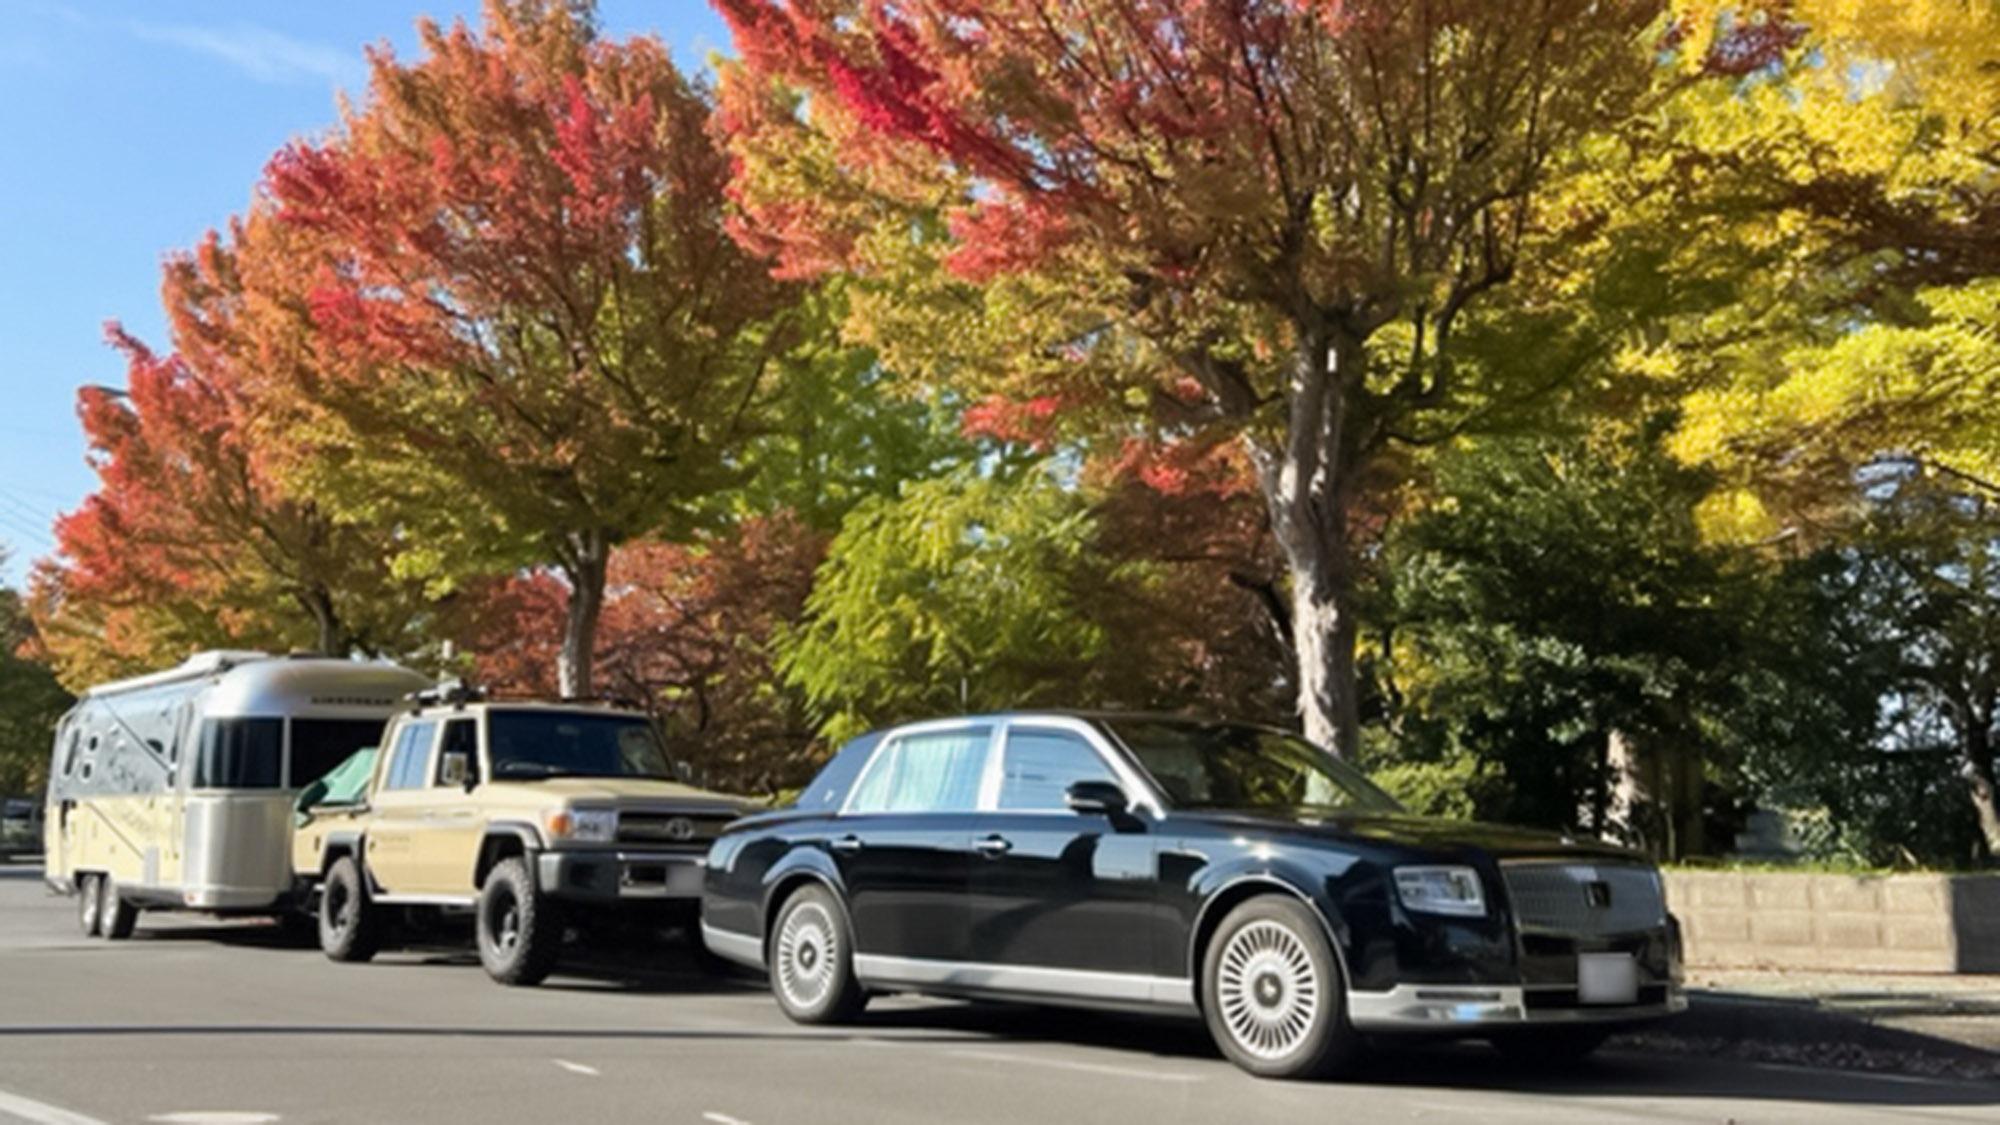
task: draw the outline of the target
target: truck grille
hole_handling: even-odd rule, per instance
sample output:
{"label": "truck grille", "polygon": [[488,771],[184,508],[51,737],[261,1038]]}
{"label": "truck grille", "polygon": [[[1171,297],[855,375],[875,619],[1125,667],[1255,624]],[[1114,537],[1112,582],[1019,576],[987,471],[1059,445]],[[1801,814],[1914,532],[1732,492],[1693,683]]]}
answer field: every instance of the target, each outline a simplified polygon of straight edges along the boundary
{"label": "truck grille", "polygon": [[705,850],[734,817],[729,814],[622,811],[619,817],[617,838],[620,843],[657,847],[685,848],[692,850]]}
{"label": "truck grille", "polygon": [[1586,936],[1603,936],[1651,929],[1664,924],[1665,908],[1657,875],[1651,867],[1631,864],[1588,864],[1536,862],[1503,864],[1502,871],[1518,925],[1524,930]]}

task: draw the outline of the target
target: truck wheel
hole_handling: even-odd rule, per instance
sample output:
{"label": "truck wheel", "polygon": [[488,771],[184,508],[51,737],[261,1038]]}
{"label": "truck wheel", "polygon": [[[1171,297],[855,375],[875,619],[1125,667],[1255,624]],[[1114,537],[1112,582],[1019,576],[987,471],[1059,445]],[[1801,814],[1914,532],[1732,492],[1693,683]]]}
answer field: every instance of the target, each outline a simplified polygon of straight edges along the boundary
{"label": "truck wheel", "polygon": [[845,912],[835,897],[821,886],[809,884],[790,896],[779,910],[770,957],[770,980],[773,994],[788,1017],[803,1024],[835,1024],[851,1021],[860,1014],[869,999],[853,972],[851,929]]}
{"label": "truck wheel", "polygon": [[525,986],[537,985],[549,975],[557,963],[564,931],[559,904],[536,892],[526,861],[518,857],[503,860],[492,869],[482,887],[477,907],[476,926],[479,957],[490,978],[503,984]]}
{"label": "truck wheel", "polygon": [[1319,920],[1307,906],[1289,897],[1267,894],[1237,905],[1221,922],[1203,957],[1202,1007],[1209,1030],[1223,1053],[1242,1069],[1259,1076],[1290,1079],[1331,1077],[1343,1070],[1355,1054],[1356,1037],[1346,1021],[1342,975]]}
{"label": "truck wheel", "polygon": [[99,877],[92,874],[83,874],[76,879],[79,928],[85,937],[97,937],[101,935],[102,913],[102,901]]}
{"label": "truck wheel", "polygon": [[99,911],[103,936],[111,940],[125,940],[133,934],[139,912],[137,906],[124,899],[113,876],[107,875],[101,879],[101,903]]}
{"label": "truck wheel", "polygon": [[379,950],[383,922],[381,914],[371,903],[360,867],[352,856],[341,856],[329,869],[323,885],[318,927],[320,946],[328,958],[337,962],[366,962]]}

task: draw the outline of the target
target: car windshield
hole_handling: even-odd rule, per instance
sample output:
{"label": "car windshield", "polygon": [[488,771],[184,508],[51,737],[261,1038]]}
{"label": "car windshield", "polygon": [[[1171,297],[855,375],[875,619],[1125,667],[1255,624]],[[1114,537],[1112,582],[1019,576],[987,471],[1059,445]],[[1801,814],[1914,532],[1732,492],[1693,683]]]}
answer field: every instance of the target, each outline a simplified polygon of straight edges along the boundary
{"label": "car windshield", "polygon": [[1356,770],[1309,743],[1283,733],[1246,725],[1146,719],[1108,720],[1106,724],[1140,762],[1176,808],[1315,808],[1400,812],[1398,803]]}
{"label": "car windshield", "polygon": [[560,776],[629,777],[672,778],[668,760],[651,723],[642,717],[525,709],[495,709],[488,713],[488,738],[493,771],[495,778],[527,779]]}

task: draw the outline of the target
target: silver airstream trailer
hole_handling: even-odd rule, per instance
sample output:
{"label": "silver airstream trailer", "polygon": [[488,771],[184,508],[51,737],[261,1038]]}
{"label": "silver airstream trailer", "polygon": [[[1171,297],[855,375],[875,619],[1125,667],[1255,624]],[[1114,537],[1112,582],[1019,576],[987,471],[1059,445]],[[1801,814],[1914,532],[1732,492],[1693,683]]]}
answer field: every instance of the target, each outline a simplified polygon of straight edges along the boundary
{"label": "silver airstream trailer", "polygon": [[79,896],[79,920],[86,935],[129,936],[140,909],[174,908],[223,913],[285,913],[295,906],[289,854],[292,796],[361,748],[375,746],[386,721],[408,693],[430,686],[427,677],[396,665],[310,657],[276,657],[254,652],[207,652],[169,671],[90,688],[57,726],[44,827],[45,879],[56,889]]}

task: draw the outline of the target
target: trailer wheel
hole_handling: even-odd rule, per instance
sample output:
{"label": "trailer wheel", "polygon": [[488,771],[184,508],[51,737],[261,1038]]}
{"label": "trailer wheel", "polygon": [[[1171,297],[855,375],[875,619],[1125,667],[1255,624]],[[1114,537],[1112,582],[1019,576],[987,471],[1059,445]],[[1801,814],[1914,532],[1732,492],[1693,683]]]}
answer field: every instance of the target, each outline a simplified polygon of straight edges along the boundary
{"label": "trailer wheel", "polygon": [[101,879],[101,904],[99,909],[103,937],[112,940],[123,940],[129,938],[134,930],[139,912],[138,907],[123,897],[113,876],[107,875]]}
{"label": "trailer wheel", "polygon": [[353,856],[340,856],[328,871],[323,886],[318,925],[320,947],[328,958],[337,962],[365,962],[374,956],[381,944],[382,916],[369,900],[365,881],[359,866]]}
{"label": "trailer wheel", "polygon": [[476,911],[476,932],[480,960],[491,978],[503,984],[529,986],[542,982],[556,966],[565,929],[558,902],[538,893],[526,862],[518,856],[501,861],[491,870],[482,888]]}
{"label": "trailer wheel", "polygon": [[92,874],[79,875],[76,881],[78,904],[78,918],[80,930],[85,937],[99,937],[102,932],[102,901],[99,877]]}

